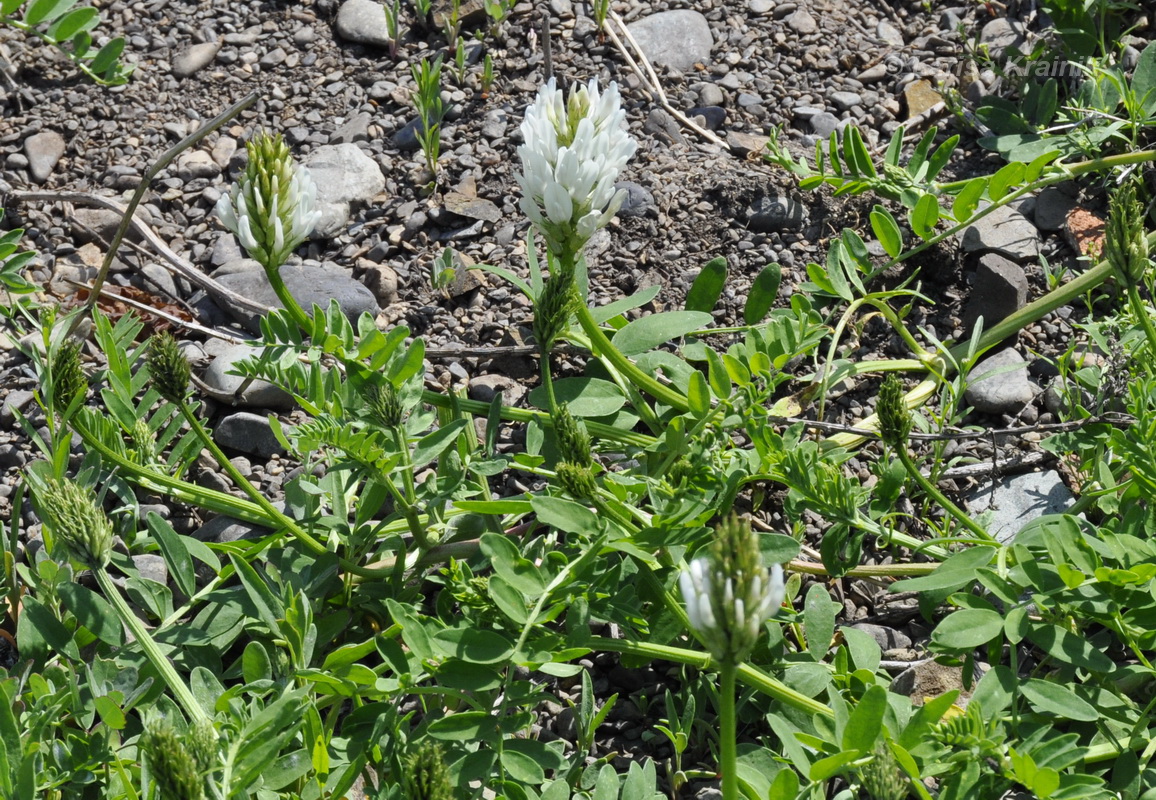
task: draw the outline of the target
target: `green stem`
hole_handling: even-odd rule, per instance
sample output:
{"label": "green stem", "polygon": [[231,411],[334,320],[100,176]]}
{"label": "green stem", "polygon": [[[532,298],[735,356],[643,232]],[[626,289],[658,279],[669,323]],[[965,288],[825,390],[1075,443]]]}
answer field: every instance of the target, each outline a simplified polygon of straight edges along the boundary
{"label": "green stem", "polygon": [[92,571],[106,597],[113,605],[124,624],[149,660],[156,669],[178,702],[183,707],[191,722],[211,723],[211,719],[193,696],[191,691],[127,603],[105,568],[101,567]]}
{"label": "green stem", "polygon": [[291,317],[293,321],[303,332],[308,333],[314,328],[309,316],[291,294],[280,275],[281,264],[273,265],[263,263],[264,271],[271,286],[281,304]]}
{"label": "green stem", "polygon": [[738,800],[739,794],[737,771],[737,754],[736,750],[737,722],[735,710],[736,665],[728,659],[718,663],[720,690],[719,725],[720,747],[720,769],[723,800]]}
{"label": "green stem", "polygon": [[1129,299],[1134,313],[1138,318],[1147,338],[1150,354],[1156,356],[1156,329],[1153,325],[1149,312],[1140,295],[1136,286],[1133,282],[1127,288]]}
{"label": "green stem", "polygon": [[[693,650],[658,644],[592,636],[584,643],[593,650],[607,651],[642,656],[685,664],[706,671],[718,667],[708,654]],[[802,712],[814,716],[834,717],[834,711],[822,703],[798,692],[749,664],[738,664],[736,668],[736,676],[742,683]]]}
{"label": "green stem", "polygon": [[90,315],[100,298],[100,291],[108,275],[120,245],[127,234],[136,209],[142,201],[156,175],[177,157],[183,151],[192,146],[227,122],[256,101],[259,95],[256,91],[251,93],[207,122],[161,155],[143,175],[126,208],[125,212],[111,241],[100,269],[89,290],[89,296],[83,307],[83,311],[75,317],[69,329],[69,334],[74,332],[81,319]]}
{"label": "green stem", "polygon": [[924,492],[928,496],[941,506],[962,525],[979,539],[984,541],[998,544],[997,540],[981,526],[972,519],[955,504],[935,485],[921,472],[908,453],[905,442],[895,448],[897,455],[910,476],[917,482]]}
{"label": "green stem", "polygon": [[[294,520],[279,510],[249,481],[242,475],[216,444],[190,408],[187,402],[181,401],[178,405],[179,410],[194,433],[237,487],[250,497],[252,501],[264,511],[268,518],[281,528],[287,531],[304,546],[316,555],[328,555],[330,551],[306,531]],[[365,578],[384,578],[391,574],[392,570],[367,568],[356,564],[341,556],[336,556],[343,570]]]}
{"label": "green stem", "polygon": [[[659,401],[681,413],[689,410],[688,400],[677,391],[661,383],[656,379],[642,370],[616,348],[594,319],[588,306],[584,302],[577,305],[576,314],[579,324],[589,340],[592,354],[604,358],[617,369],[630,381]],[[575,270],[575,254],[566,251],[558,255],[562,269]]]}

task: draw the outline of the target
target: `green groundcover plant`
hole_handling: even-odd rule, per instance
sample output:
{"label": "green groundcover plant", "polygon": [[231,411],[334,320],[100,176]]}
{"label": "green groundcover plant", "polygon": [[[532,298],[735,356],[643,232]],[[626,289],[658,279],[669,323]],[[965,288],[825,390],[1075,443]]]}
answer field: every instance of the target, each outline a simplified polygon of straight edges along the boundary
{"label": "green groundcover plant", "polygon": [[[966,181],[936,182],[958,142],[928,133],[905,158],[900,130],[877,165],[853,126],[818,149],[812,165],[772,145],[767,157],[799,174],[803,186],[877,195],[869,230],[886,256],[873,256],[862,233],[844,229],[785,307],[776,307],[781,271],[771,264],[754,279],[738,326],[715,327],[712,314],[728,279],[724,258],[703,265],[681,308],[637,317],[658,288],[591,308],[582,247],[622,203],[614,182],[634,152],[616,87],[589,82],[567,93],[544,85],[522,122],[522,209],[532,224],[527,273],[484,264],[532,300],[542,380],[524,409],[424,389],[424,343],[403,327],[380,331],[368,316],[351,323],[337,307],[301,309],[278,272],[316,220],[312,183],[277,135],[249,141],[249,166],[217,211],[264,270],[284,306],[261,320],[260,354],[239,366],[243,375],[282,386],[305,413],[293,426],[270,416],[275,436],[300,465],[274,504],[220,451],[205,427],[177,341],[165,334],[142,340],[140,320],[90,314],[99,363],[82,360],[72,317],[45,307],[25,315],[43,422],[20,418],[40,454],[15,496],[1,583],[20,656],[0,677],[0,795],[24,798],[345,798],[360,778],[371,798],[644,799],[694,791],[693,781],[718,780],[729,798],[995,798],[1017,790],[1053,799],[1156,797],[1152,719],[1155,614],[1156,340],[1151,327],[1153,275],[1142,188],[1126,183],[1113,200],[1105,257],[1005,320],[954,344],[907,326],[912,307],[930,303],[911,272],[897,282],[894,269],[994,210],[1048,185],[1155,161],[1151,149],[1078,159],[1055,149]],[[1038,519],[1005,544],[957,507],[929,476],[943,467],[924,439],[957,421],[970,367],[983,353],[1051,311],[1081,298],[1090,304],[1082,335],[1119,360],[1086,367],[1071,354],[1058,360],[1072,426],[1044,441],[1080,478],[1078,507]],[[931,632],[928,655],[960,672],[963,689],[913,699],[894,692],[875,639],[838,623],[830,581],[867,578],[916,595]],[[791,417],[846,376],[883,376],[873,415],[825,439]],[[662,662],[678,677],[662,696],[598,696],[582,658],[612,652],[627,668]],[[158,499],[251,523],[257,536],[213,544],[180,534],[155,507]],[[654,721],[645,735],[654,755],[623,761],[596,747],[626,708]],[[911,352],[890,361],[851,362],[846,339],[873,318],[890,327]],[[188,475],[202,452],[215,459],[236,493],[199,487]],[[583,375],[557,378],[551,353],[563,341],[590,354]],[[0,275],[9,291],[22,291],[15,236],[0,240]],[[574,725],[567,738],[537,733],[562,690]],[[24,503],[41,519],[42,544],[18,561]],[[160,555],[170,578],[163,585],[142,574],[132,555]],[[782,531],[753,531],[750,518],[768,506],[782,512]],[[807,520],[822,523],[818,560],[801,550]],[[843,465],[857,454],[874,480],[851,479]],[[499,492],[511,472],[533,486],[520,495]],[[863,564],[865,548],[893,554],[889,564]],[[518,431],[517,447],[499,446],[502,430]],[[1084,392],[1114,379],[1125,392]],[[902,511],[905,494],[923,507],[919,516]]]}

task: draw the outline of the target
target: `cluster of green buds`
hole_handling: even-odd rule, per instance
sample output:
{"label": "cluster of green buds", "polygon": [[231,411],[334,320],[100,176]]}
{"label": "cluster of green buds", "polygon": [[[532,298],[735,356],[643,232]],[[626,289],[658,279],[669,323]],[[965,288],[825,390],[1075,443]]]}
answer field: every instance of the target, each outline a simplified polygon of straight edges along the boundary
{"label": "cluster of green buds", "polygon": [[70,558],[93,570],[101,569],[109,563],[114,534],[112,524],[104,512],[95,502],[91,493],[69,479],[50,479],[45,482],[44,492],[38,492],[36,496],[42,521],[47,525],[53,537],[54,554]]}
{"label": "cluster of green buds", "polygon": [[178,342],[171,334],[165,332],[151,338],[147,358],[147,363],[153,386],[163,398],[175,404],[183,402],[187,395],[191,372],[188,362],[180,350]]}
{"label": "cluster of green buds", "polygon": [[533,330],[535,339],[544,356],[549,354],[555,342],[566,330],[570,317],[577,309],[580,302],[574,271],[570,269],[561,269],[546,282],[534,306]]}
{"label": "cluster of green buds", "polygon": [[785,595],[782,566],[774,564],[768,569],[763,563],[757,539],[748,522],[733,515],[717,527],[715,540],[709,546],[707,555],[693,560],[680,576],[680,586],[692,630],[715,659],[721,663],[734,665],[746,659],[757,642],[765,622],[779,610]]}
{"label": "cluster of green buds", "polygon": [[894,374],[890,374],[883,382],[877,399],[876,410],[879,421],[880,436],[887,445],[898,448],[905,448],[909,436],[911,425],[910,413],[907,407],[901,382]]}
{"label": "cluster of green buds", "polygon": [[388,380],[379,385],[375,384],[366,385],[363,395],[370,413],[375,420],[387,429],[394,429],[399,428],[403,420],[404,412],[397,390]]}
{"label": "cluster of green buds", "polygon": [[239,181],[217,203],[216,210],[224,226],[235,234],[245,250],[267,270],[278,269],[298,245],[310,235],[320,217],[316,199],[316,185],[305,168],[295,163],[281,136],[260,133],[247,143],[248,163]]}
{"label": "cluster of green buds", "polygon": [[424,740],[418,746],[416,752],[409,758],[405,775],[405,797],[409,800],[452,800],[454,794],[443,752],[441,746],[429,740]]}
{"label": "cluster of green buds", "polygon": [[1126,286],[1135,286],[1140,283],[1149,266],[1149,253],[1144,221],[1144,208],[1137,198],[1134,183],[1128,182],[1113,194],[1110,205],[1110,214],[1105,237],[1105,251],[1107,259]]}
{"label": "cluster of green buds", "polygon": [[152,779],[157,787],[157,796],[169,800],[202,800],[205,796],[205,776],[216,767],[217,736],[210,723],[204,721],[191,725],[187,733],[179,735],[168,721],[162,720],[150,725],[141,740],[141,748]]}
{"label": "cluster of green buds", "polygon": [[51,364],[52,388],[52,402],[53,410],[62,415],[67,411],[77,397],[85,395],[88,389],[88,383],[81,364],[79,343],[70,339],[63,343],[54,353]]}
{"label": "cluster of green buds", "polygon": [[567,403],[561,403],[552,416],[553,427],[558,446],[560,459],[555,471],[563,487],[575,498],[587,500],[595,496],[598,487],[593,476],[594,461],[590,436],[581,423],[570,411]]}

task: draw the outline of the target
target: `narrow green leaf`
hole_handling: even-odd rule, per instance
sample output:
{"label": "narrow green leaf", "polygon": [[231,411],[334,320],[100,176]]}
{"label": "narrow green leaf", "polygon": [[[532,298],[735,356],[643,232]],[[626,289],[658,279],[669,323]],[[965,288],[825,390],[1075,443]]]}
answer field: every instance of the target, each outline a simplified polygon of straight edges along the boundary
{"label": "narrow green leaf", "polygon": [[837,240],[829,246],[826,268],[826,277],[832,291],[839,297],[850,303],[854,298],[850,285],[847,280],[843,267],[843,245],[842,240]]}
{"label": "narrow green leaf", "polygon": [[956,196],[952,206],[952,215],[957,222],[964,222],[974,214],[979,202],[987,187],[987,177],[978,177],[969,181]]}
{"label": "narrow green leaf", "polygon": [[246,593],[256,608],[260,619],[272,634],[279,633],[278,619],[284,618],[284,609],[281,603],[274,595],[267,584],[248,562],[234,554],[229,552],[229,558]]}
{"label": "narrow green leaf", "polygon": [[614,335],[613,343],[623,355],[630,356],[646,352],[668,341],[679,338],[692,331],[708,327],[714,321],[710,314],[699,311],[673,311],[655,314],[632,321]]}
{"label": "narrow green leaf", "polygon": [[1007,195],[1013,185],[1017,185],[1023,178],[1025,167],[1023,163],[1017,162],[1007,164],[995,173],[991,178],[988,185],[988,195],[993,202],[997,202]]}
{"label": "narrow green leaf", "polygon": [[1079,697],[1068,687],[1052,681],[1032,678],[1020,683],[1020,691],[1032,704],[1035,709],[1045,714],[1078,721],[1093,722],[1099,720],[1100,714],[1096,708]]}
{"label": "narrow green leaf", "polygon": [[1036,644],[1045,652],[1058,661],[1095,672],[1108,674],[1114,671],[1116,665],[1109,656],[1095,646],[1085,637],[1074,634],[1054,624],[1040,622],[1032,625],[1027,634],[1027,638]]}
{"label": "narrow green leaf", "polygon": [[701,419],[710,413],[711,392],[706,379],[700,371],[694,370],[690,376],[687,397],[691,413],[697,418]]}
{"label": "narrow green leaf", "polygon": [[570,500],[542,495],[535,495],[531,500],[533,508],[542,523],[568,533],[585,534],[595,534],[600,528],[597,515],[585,506]]}
{"label": "narrow green leaf", "polygon": [[755,325],[762,321],[773,306],[777,298],[781,279],[781,266],[777,263],[772,263],[763,268],[753,281],[744,305],[743,314],[744,322],[748,325]]}
{"label": "narrow green leaf", "polygon": [[722,357],[712,348],[706,348],[708,367],[708,380],[715,396],[724,399],[730,397],[732,390],[732,384],[730,376]]}
{"label": "narrow green leaf", "polygon": [[22,600],[22,611],[17,626],[17,638],[19,642],[22,656],[43,663],[49,656],[49,648],[75,661],[80,661],[79,651],[70,631],[58,620],[49,608],[30,595],[25,595]]}
{"label": "narrow green leaf", "polygon": [[914,149],[912,156],[906,167],[907,172],[917,181],[922,181],[926,174],[925,170],[926,160],[930,147],[938,133],[938,129],[933,125],[925,133]]}
{"label": "narrow green leaf", "polygon": [[1149,41],[1136,63],[1131,82],[1131,88],[1138,101],[1145,117],[1149,119],[1156,117],[1156,43]]}
{"label": "narrow green leaf", "polygon": [[685,305],[685,309],[689,311],[711,312],[717,303],[725,285],[727,274],[727,261],[725,257],[720,256],[709,261],[697,275],[688,292]]}
{"label": "narrow green leaf", "polygon": [[435,645],[445,650],[450,655],[467,662],[478,664],[493,664],[508,661],[514,650],[514,644],[503,635],[495,631],[474,628],[468,627],[448,628],[437,633],[433,638]]}
{"label": "narrow green leaf", "polygon": [[891,590],[895,592],[905,592],[909,591],[922,592],[953,591],[968,585],[976,579],[976,570],[989,564],[996,553],[996,548],[988,546],[976,546],[961,551],[949,557],[931,574],[917,578],[900,581],[892,585]]}
{"label": "narrow green leaf", "polygon": [[195,569],[185,543],[168,522],[154,512],[149,512],[146,518],[146,525],[156,541],[170,573],[179,590],[187,597],[192,597],[196,591]]}
{"label": "narrow green leaf", "polygon": [[24,4],[25,0],[0,0],[0,16],[10,16]]}
{"label": "narrow green leaf", "polygon": [[414,468],[422,467],[436,459],[452,446],[465,427],[470,423],[464,419],[457,419],[427,435],[417,442],[412,453],[412,463]]}
{"label": "narrow green leaf", "polygon": [[959,135],[954,135],[937,148],[929,158],[927,164],[927,169],[926,180],[930,181],[935,179],[948,162],[960,140]]}
{"label": "narrow green leaf", "polygon": [[597,323],[602,324],[613,318],[626,312],[643,306],[651,302],[659,293],[662,287],[658,285],[652,285],[629,296],[591,310],[591,316]]}
{"label": "narrow green leaf", "polygon": [[47,32],[49,38],[58,43],[67,41],[80,32],[90,30],[99,24],[99,13],[97,9],[92,7],[82,7],[71,11],[57,19],[50,27]]}
{"label": "narrow green leaf", "polygon": [[32,0],[25,10],[24,22],[29,25],[34,26],[44,22],[50,22],[69,10],[78,0]]}
{"label": "narrow green leaf", "polygon": [[807,641],[807,648],[812,658],[817,662],[822,661],[831,645],[835,627],[835,607],[825,587],[820,583],[815,583],[809,589],[805,599],[804,610],[804,630]]}
{"label": "narrow green leaf", "polygon": [[895,258],[902,252],[903,246],[901,233],[898,223],[890,212],[882,206],[876,205],[870,213],[870,221],[874,234],[889,257]]}
{"label": "narrow green leaf", "polygon": [[864,694],[851,713],[843,733],[842,744],[843,749],[857,751],[862,754],[870,753],[883,728],[883,718],[888,705],[887,690],[881,685],[872,685]]}
{"label": "narrow green leaf", "polygon": [[123,625],[113,606],[102,596],[79,584],[70,582],[61,584],[56,588],[67,608],[82,625],[104,642],[118,647],[124,644]]}
{"label": "narrow green leaf", "polygon": [[935,227],[939,220],[940,210],[936,196],[929,194],[924,194],[920,198],[915,207],[909,214],[909,218],[913,231],[922,239],[929,240],[935,236]]}
{"label": "narrow green leaf", "polygon": [[479,547],[483,554],[489,559],[496,574],[502,578],[512,587],[525,594],[535,598],[545,589],[546,583],[537,567],[529,560],[523,557],[517,546],[507,536],[488,532],[481,536]]}
{"label": "narrow green leaf", "polygon": [[986,609],[975,609],[965,608],[951,614],[941,621],[932,634],[932,643],[939,647],[954,650],[970,650],[985,644],[1003,633],[1003,618],[998,612]]}
{"label": "narrow green leaf", "polygon": [[468,711],[449,715],[436,720],[428,726],[427,731],[432,738],[443,741],[474,742],[478,741],[491,742],[500,736],[493,716],[485,711]]}

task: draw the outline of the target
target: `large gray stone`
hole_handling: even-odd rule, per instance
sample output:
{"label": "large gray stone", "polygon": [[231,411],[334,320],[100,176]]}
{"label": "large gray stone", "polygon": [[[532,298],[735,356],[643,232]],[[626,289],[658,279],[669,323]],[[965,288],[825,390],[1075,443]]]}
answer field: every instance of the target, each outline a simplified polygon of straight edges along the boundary
{"label": "large gray stone", "polygon": [[65,152],[66,144],[62,136],[54,131],[43,131],[28,137],[24,142],[24,151],[29,163],[29,172],[34,181],[41,183],[46,181]]}
{"label": "large gray stone", "polygon": [[801,229],[806,224],[807,218],[806,209],[798,202],[789,197],[777,195],[758,198],[747,211],[749,230],[762,233]]}
{"label": "large gray stone", "polygon": [[219,342],[207,344],[206,351],[214,357],[202,376],[203,382],[216,392],[233,396],[244,387],[236,401],[237,405],[282,410],[289,410],[295,406],[292,396],[279,387],[266,381],[256,379],[246,382],[245,378],[231,373],[238,362],[260,355],[263,348]]}
{"label": "large gray stone", "polygon": [[197,43],[184,49],[173,58],[171,68],[172,74],[179,78],[185,78],[190,76],[202,69],[212,62],[217,55],[221,47],[221,41]]}
{"label": "large gray stone", "polygon": [[1007,544],[1030,522],[1044,515],[1063,513],[1075,500],[1057,471],[1038,473],[1030,473],[999,479],[976,488],[967,497],[967,508],[974,518],[990,510],[991,514],[986,525],[987,530],[1002,543]]}
{"label": "large gray stone", "polygon": [[313,231],[313,238],[328,238],[344,230],[350,220],[350,203],[367,202],[381,193],[385,187],[385,178],[378,164],[353,143],[320,146],[305,159],[305,165],[317,186],[317,198],[322,217]]}
{"label": "large gray stone", "polygon": [[236,412],[220,420],[213,435],[216,442],[221,447],[266,458],[276,455],[284,455],[286,451],[274,434],[267,417],[249,412]]}
{"label": "large gray stone", "polygon": [[[290,293],[307,313],[311,313],[314,303],[327,310],[330,300],[336,300],[347,318],[353,323],[363,313],[377,314],[379,310],[374,296],[366,286],[352,278],[350,274],[340,268],[330,269],[302,265],[281,267],[280,275]],[[225,264],[214,277],[224,286],[256,302],[273,307],[282,307],[262,269],[247,269],[231,270],[232,264]],[[259,315],[222,299],[218,301],[234,318],[252,332],[260,333]]]}
{"label": "large gray stone", "polygon": [[1062,190],[1056,187],[1048,187],[1041,191],[1037,199],[1034,214],[1034,220],[1038,229],[1045,231],[1058,231],[1064,228],[1068,214],[1077,204],[1075,199]]}
{"label": "large gray stone", "polygon": [[988,253],[981,257],[963,316],[963,320],[966,330],[970,332],[981,316],[986,330],[1021,308],[1026,304],[1030,286],[1024,270],[1017,264],[995,253]]}
{"label": "large gray stone", "polygon": [[349,41],[383,47],[389,47],[391,41],[382,5],[374,0],[346,0],[338,11],[335,22],[335,30],[340,37]]}
{"label": "large gray stone", "polygon": [[995,210],[964,230],[961,235],[961,243],[964,250],[970,252],[992,251],[1012,260],[1022,263],[1037,260],[1040,250],[1040,236],[1035,226],[1017,210],[1004,206]]}
{"label": "large gray stone", "polygon": [[654,14],[630,24],[627,28],[649,60],[657,67],[665,66],[678,71],[684,72],[693,68],[695,63],[708,61],[714,43],[709,23],[701,13],[691,10],[672,10]]}
{"label": "large gray stone", "polygon": [[1034,388],[1028,377],[1028,365],[1015,349],[1009,348],[997,352],[979,363],[970,373],[964,400],[978,412],[990,414],[1016,414],[1034,398]]}

